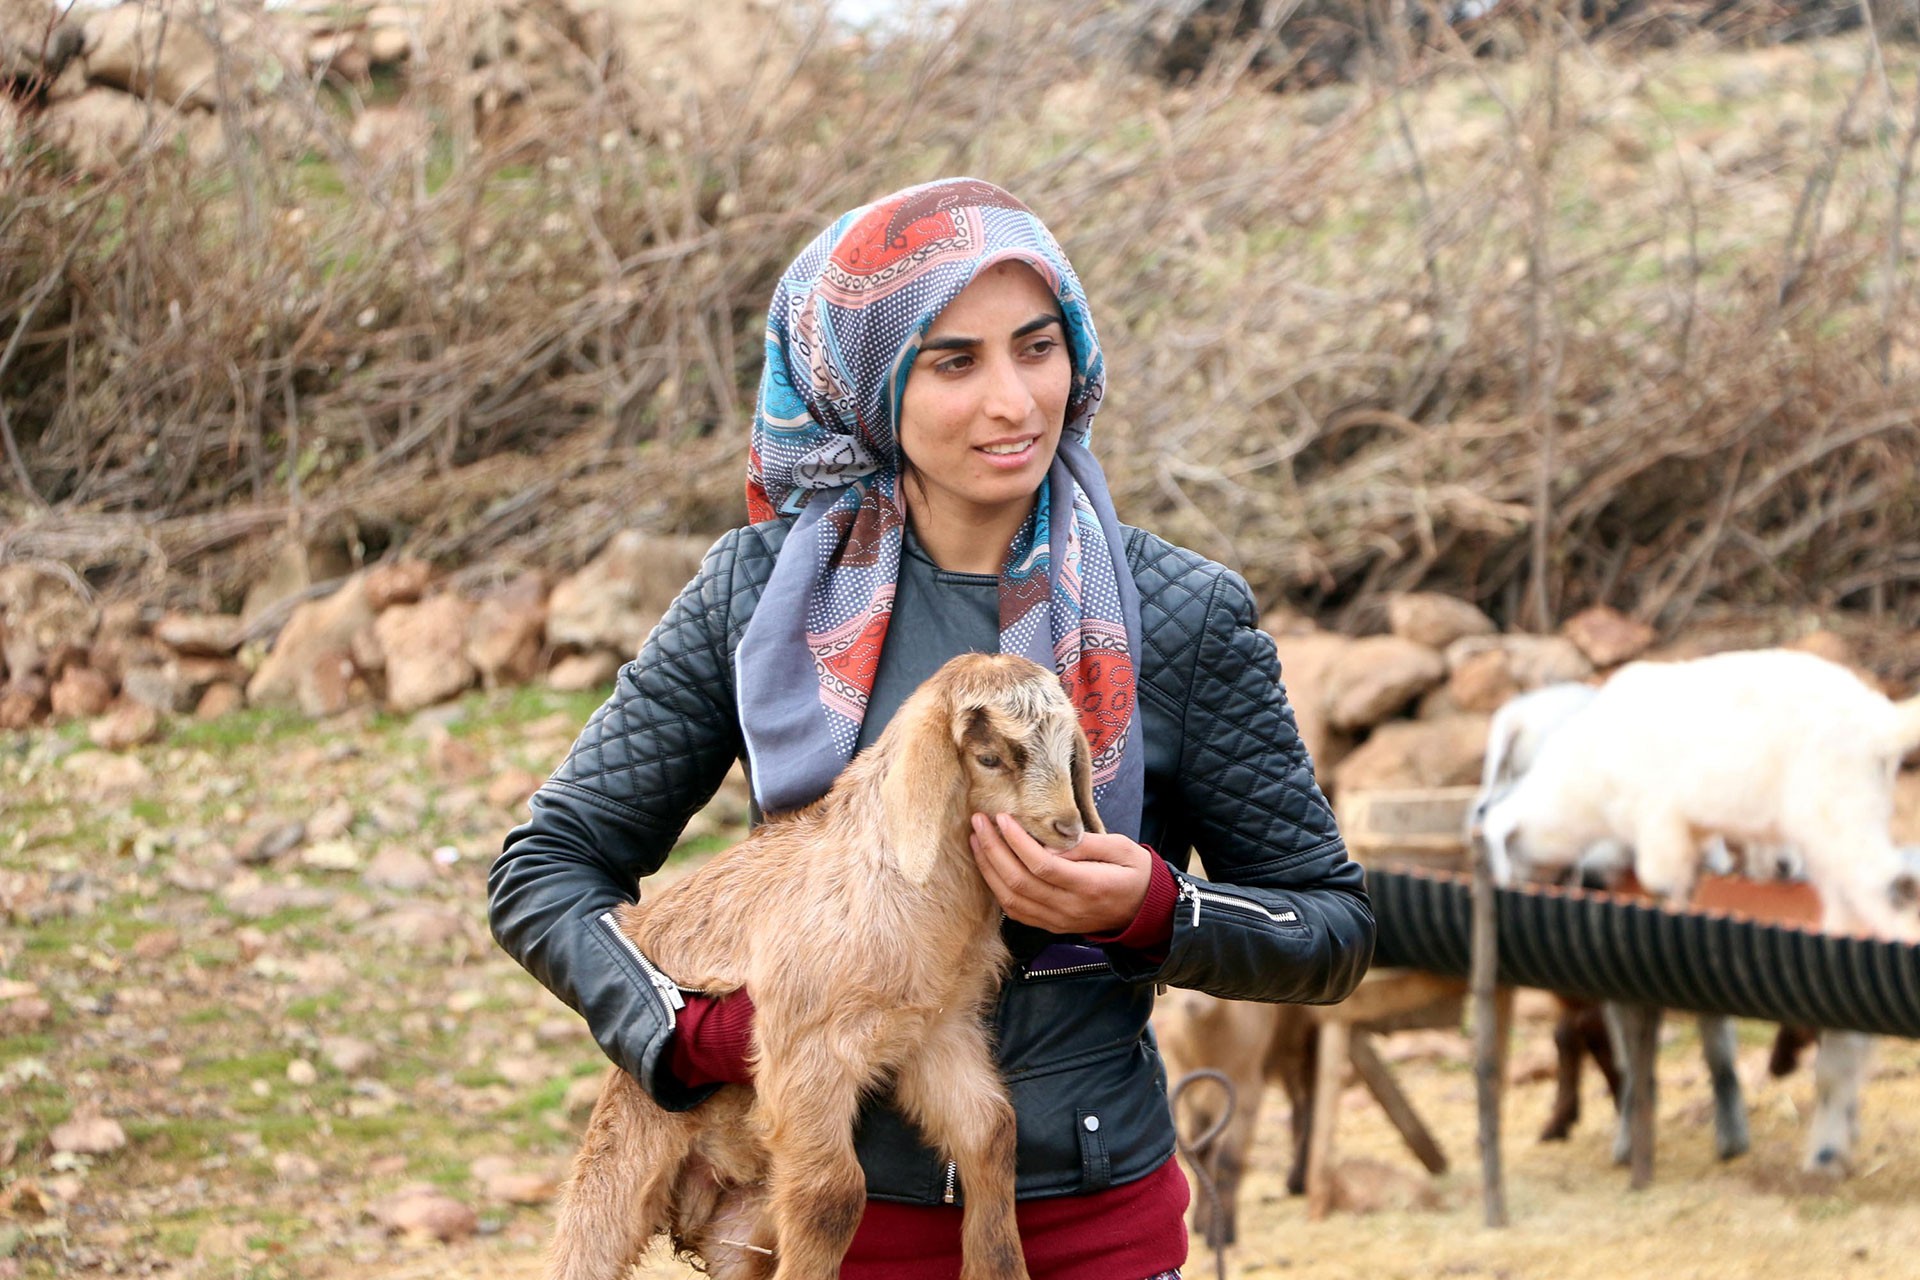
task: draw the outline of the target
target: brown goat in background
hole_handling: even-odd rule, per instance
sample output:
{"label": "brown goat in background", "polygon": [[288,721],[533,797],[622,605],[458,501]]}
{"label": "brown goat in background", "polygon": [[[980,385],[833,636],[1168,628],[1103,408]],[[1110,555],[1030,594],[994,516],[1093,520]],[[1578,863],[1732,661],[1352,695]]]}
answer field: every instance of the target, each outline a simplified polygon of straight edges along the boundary
{"label": "brown goat in background", "polygon": [[852,1142],[862,1096],[889,1085],[903,1113],[956,1164],[964,1187],[964,1280],[1025,1280],[1014,1210],[1015,1121],[982,1021],[1009,959],[999,931],[1001,909],[978,873],[968,842],[970,814],[1010,812],[1038,842],[1058,850],[1101,828],[1092,801],[1089,751],[1074,709],[1055,674],[1019,656],[973,654],[952,659],[913,693],[875,744],[852,761],[822,800],[766,825],[680,882],[616,913],[621,932],[677,983],[715,995],[746,987],[755,1002],[754,1087],[728,1086],[689,1112],[664,1112],[628,1074],[615,1068],[594,1111],[559,1211],[550,1273],[559,1280],[617,1280],[662,1230],[718,1277],[826,1280],[835,1275],[865,1208],[865,1181]]}

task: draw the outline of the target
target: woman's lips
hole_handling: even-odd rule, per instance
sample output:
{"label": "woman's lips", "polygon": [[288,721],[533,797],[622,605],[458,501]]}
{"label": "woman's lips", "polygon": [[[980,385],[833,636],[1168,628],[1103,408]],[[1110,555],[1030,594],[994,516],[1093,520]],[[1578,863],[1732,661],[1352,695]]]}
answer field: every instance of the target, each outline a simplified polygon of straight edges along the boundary
{"label": "woman's lips", "polygon": [[[1037,438],[1029,438],[1017,449],[1006,452],[990,452],[987,446],[976,446],[973,451],[987,461],[992,466],[1009,469],[1016,469],[1029,461],[1034,455]],[[1014,442],[995,442],[997,446]]]}

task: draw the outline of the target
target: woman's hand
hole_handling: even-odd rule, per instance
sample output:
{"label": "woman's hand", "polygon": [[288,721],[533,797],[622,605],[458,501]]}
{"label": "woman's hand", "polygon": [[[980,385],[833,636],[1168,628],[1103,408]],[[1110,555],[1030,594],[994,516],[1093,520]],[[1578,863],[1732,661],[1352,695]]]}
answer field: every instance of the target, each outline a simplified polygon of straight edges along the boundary
{"label": "woman's hand", "polygon": [[1009,918],[1059,934],[1117,933],[1133,922],[1145,898],[1151,878],[1153,853],[1125,836],[1109,833],[1089,833],[1071,850],[1055,851],[1036,842],[1009,814],[988,815],[973,814],[971,844],[980,872]]}

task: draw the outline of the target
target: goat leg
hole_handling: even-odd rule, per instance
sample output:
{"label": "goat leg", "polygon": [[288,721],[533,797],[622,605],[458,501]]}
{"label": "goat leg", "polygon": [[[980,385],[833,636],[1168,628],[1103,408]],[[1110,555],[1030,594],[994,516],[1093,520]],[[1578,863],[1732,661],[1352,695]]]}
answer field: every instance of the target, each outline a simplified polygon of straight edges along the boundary
{"label": "goat leg", "polygon": [[938,1149],[948,1153],[956,1165],[963,1198],[961,1280],[1027,1280],[1028,1274],[1019,1239],[1014,1200],[1016,1120],[978,1021],[969,1015],[942,1019],[931,1026],[916,1053],[898,1068],[895,1093],[906,1114]]}
{"label": "goat leg", "polygon": [[1649,1185],[1652,1177],[1656,1091],[1656,1061],[1659,1027],[1663,1011],[1659,1007],[1610,1003],[1607,1008],[1619,1041],[1618,1054],[1623,1080],[1620,1117],[1613,1152],[1614,1163],[1630,1165],[1630,1186],[1637,1190]]}
{"label": "goat leg", "polygon": [[[851,1140],[862,1094],[872,1082],[819,1040],[796,1036],[781,1042],[762,1041],[761,1073],[754,1081],[770,1171],[768,1195],[777,1238],[774,1280],[834,1280],[866,1208],[866,1183]],[[758,1023],[762,1035],[769,1026],[790,1027],[797,1019],[768,1016]]]}
{"label": "goat leg", "polygon": [[1716,1153],[1721,1160],[1731,1159],[1748,1152],[1750,1145],[1748,1115],[1737,1070],[1737,1039],[1732,1019],[1724,1016],[1701,1014],[1697,1019],[1705,1060],[1709,1070],[1713,1095]]}
{"label": "goat leg", "polygon": [[1860,1089],[1867,1070],[1873,1037],[1864,1033],[1824,1030],[1819,1033],[1819,1047],[1815,1062],[1816,1101],[1809,1133],[1809,1144],[1804,1171],[1831,1177],[1843,1177],[1850,1172],[1853,1148],[1857,1142]]}
{"label": "goat leg", "polygon": [[559,1204],[548,1266],[549,1280],[620,1280],[659,1230],[666,1229],[674,1184],[692,1143],[688,1122],[662,1110],[628,1074],[613,1068],[593,1112]]}
{"label": "goat leg", "polygon": [[1581,1023],[1594,1009],[1590,1004],[1561,998],[1562,1009],[1553,1033],[1556,1055],[1556,1078],[1554,1099],[1549,1119],[1538,1137],[1541,1142],[1566,1141],[1580,1116],[1580,1081],[1586,1048],[1586,1038]]}

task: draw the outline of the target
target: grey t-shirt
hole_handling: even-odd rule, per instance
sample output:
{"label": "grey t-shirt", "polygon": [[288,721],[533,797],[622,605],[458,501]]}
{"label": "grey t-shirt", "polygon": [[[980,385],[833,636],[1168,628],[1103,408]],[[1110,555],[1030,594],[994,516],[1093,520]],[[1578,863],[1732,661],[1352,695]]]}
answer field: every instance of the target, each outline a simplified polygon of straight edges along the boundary
{"label": "grey t-shirt", "polygon": [[893,609],[856,749],[861,751],[877,738],[908,695],[949,659],[964,652],[999,652],[999,576],[953,572],[939,568],[908,530],[905,535]]}

